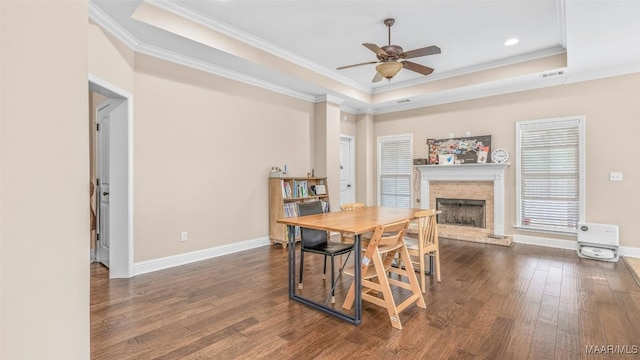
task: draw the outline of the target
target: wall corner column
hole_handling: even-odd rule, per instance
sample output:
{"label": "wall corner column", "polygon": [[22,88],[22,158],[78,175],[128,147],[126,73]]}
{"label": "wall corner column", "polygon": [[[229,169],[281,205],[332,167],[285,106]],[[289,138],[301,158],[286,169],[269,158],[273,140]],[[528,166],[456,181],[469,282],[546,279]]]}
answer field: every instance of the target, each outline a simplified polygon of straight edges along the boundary
{"label": "wall corner column", "polygon": [[377,151],[374,133],[374,116],[372,112],[367,112],[356,116],[356,201],[364,203],[368,206],[376,205],[376,181],[375,164]]}
{"label": "wall corner column", "polygon": [[340,198],[339,183],[340,175],[339,171],[340,161],[340,117],[341,113],[340,106],[344,100],[330,95],[327,95],[321,98],[319,102],[315,104],[314,117],[314,125],[311,129],[310,139],[313,146],[313,152],[312,165],[315,170],[315,176],[327,177],[331,211],[338,211],[340,207]]}

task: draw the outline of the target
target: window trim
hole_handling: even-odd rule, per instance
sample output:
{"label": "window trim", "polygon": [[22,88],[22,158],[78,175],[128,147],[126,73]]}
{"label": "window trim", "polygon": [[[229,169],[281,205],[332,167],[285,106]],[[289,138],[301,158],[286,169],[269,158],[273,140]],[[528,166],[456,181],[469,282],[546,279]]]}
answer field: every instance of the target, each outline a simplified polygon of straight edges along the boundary
{"label": "window trim", "polygon": [[579,168],[578,172],[579,182],[578,180],[579,203],[578,207],[579,215],[578,222],[585,222],[586,200],[586,160],[585,152],[586,148],[585,139],[586,125],[586,119],[584,115],[574,116],[542,119],[521,121],[516,122],[516,198],[516,223],[513,227],[519,230],[548,233],[577,235],[577,229],[573,230],[539,226],[525,226],[522,224],[521,181],[521,158],[522,154],[521,147],[521,127],[525,125],[550,123],[573,120],[578,120],[578,153]]}
{"label": "window trim", "polygon": [[[400,140],[408,138],[409,142],[410,152],[410,157],[413,162],[413,133],[404,133],[406,134],[401,134],[381,136],[377,136],[377,158],[376,181],[377,185],[376,196],[376,202],[377,206],[381,206],[381,150],[381,146],[382,142],[396,139]],[[413,199],[414,195],[414,191],[412,187],[410,187],[409,200]],[[407,175],[411,184],[412,178],[412,173]]]}

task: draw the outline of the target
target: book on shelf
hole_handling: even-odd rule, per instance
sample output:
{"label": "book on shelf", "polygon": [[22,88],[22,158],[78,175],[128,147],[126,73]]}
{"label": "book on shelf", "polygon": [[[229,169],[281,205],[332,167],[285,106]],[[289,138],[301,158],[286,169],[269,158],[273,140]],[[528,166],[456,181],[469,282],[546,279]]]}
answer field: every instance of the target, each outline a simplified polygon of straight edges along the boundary
{"label": "book on shelf", "polygon": [[330,205],[328,201],[320,200],[321,201],[321,205],[324,213],[329,213],[330,211]]}
{"label": "book on shelf", "polygon": [[281,181],[282,192],[283,198],[291,198],[292,196],[291,186],[289,182],[282,180]]}
{"label": "book on shelf", "polygon": [[284,206],[284,212],[285,218],[293,217],[297,217],[298,215],[298,210],[297,203],[292,202],[290,203],[285,203]]}
{"label": "book on shelf", "polygon": [[293,197],[295,198],[299,198],[308,197],[309,195],[308,184],[306,180],[294,180],[293,183]]}

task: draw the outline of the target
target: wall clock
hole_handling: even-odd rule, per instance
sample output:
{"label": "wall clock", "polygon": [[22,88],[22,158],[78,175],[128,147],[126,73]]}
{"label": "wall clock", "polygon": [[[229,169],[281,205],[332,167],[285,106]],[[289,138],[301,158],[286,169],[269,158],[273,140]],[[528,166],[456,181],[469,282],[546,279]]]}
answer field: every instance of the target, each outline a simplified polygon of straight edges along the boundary
{"label": "wall clock", "polygon": [[494,163],[500,163],[498,164],[506,163],[508,159],[509,155],[507,151],[504,149],[499,148],[494,150],[493,150],[491,154],[491,158]]}

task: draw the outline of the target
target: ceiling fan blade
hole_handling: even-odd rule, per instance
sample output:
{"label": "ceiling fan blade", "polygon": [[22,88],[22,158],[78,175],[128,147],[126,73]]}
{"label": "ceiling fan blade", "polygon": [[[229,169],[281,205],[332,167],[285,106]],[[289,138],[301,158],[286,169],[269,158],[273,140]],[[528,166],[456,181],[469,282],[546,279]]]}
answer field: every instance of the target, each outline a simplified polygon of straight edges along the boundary
{"label": "ceiling fan blade", "polygon": [[372,78],[372,82],[377,82],[381,81],[384,77],[378,72],[376,70],[376,73],[373,79]]}
{"label": "ceiling fan blade", "polygon": [[378,61],[369,61],[371,62],[366,62],[355,64],[338,67],[337,70],[340,70],[348,68],[355,67],[363,65],[372,64],[378,63]]}
{"label": "ceiling fan blade", "polygon": [[363,43],[362,45],[366,47],[375,53],[376,53],[377,56],[387,57],[388,55],[385,51],[376,45],[375,44],[367,43]]}
{"label": "ceiling fan blade", "polygon": [[441,49],[439,47],[435,46],[428,46],[430,47],[426,47],[409,51],[405,52],[402,56],[403,58],[407,59],[424,56],[437,54],[441,53]]}
{"label": "ceiling fan blade", "polygon": [[407,61],[403,61],[405,62],[402,62],[404,68],[408,69],[421,74],[423,75],[427,75],[431,74],[434,70],[434,69],[413,62]]}

